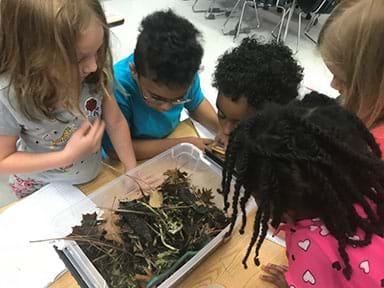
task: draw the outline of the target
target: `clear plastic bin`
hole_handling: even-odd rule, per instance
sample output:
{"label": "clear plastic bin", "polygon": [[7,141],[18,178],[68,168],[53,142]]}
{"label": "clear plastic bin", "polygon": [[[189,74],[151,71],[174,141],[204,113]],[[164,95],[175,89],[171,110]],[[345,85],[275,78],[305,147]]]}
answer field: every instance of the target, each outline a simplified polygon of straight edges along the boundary
{"label": "clear plastic bin", "polygon": [[[212,189],[213,193],[215,197],[214,201],[218,208],[223,208],[223,196],[217,193],[217,189],[221,187],[221,168],[210,159],[205,156],[199,149],[190,144],[183,143],[176,146],[137,167],[131,174],[140,176],[150,182],[152,187],[159,185],[166,177],[162,175],[166,170],[178,168],[188,173],[191,179],[192,184],[198,186]],[[141,195],[137,182],[126,176],[122,176],[101,187],[91,194],[88,199],[66,211],[62,212],[55,220],[57,226],[60,230],[60,224],[65,219],[76,218],[80,224],[82,213],[88,213],[97,210],[97,213],[102,214],[102,208],[117,208],[118,203],[118,199],[135,199]],[[60,241],[57,246],[63,251],[67,258],[86,284],[86,287],[109,287],[105,281],[77,244],[73,241]],[[211,253],[223,242],[224,236],[229,227],[228,226],[195,255],[158,286],[158,288],[172,287],[178,283],[182,278],[199,264],[205,257]],[[254,201],[249,205],[248,210],[255,206]],[[142,188],[145,188],[145,184],[141,184]],[[72,231],[68,230],[68,234]]]}

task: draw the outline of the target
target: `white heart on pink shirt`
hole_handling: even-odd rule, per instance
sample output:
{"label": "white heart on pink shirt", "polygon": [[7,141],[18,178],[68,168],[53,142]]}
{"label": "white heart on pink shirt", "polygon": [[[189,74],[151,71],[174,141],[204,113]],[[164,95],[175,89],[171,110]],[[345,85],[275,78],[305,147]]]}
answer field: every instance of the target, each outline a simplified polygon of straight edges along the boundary
{"label": "white heart on pink shirt", "polygon": [[295,286],[291,285],[290,284],[289,288],[297,288]]}
{"label": "white heart on pink shirt", "polygon": [[368,274],[370,271],[369,263],[368,260],[364,260],[366,261],[362,261],[359,266],[359,268],[363,270],[365,274]]}
{"label": "white heart on pink shirt", "polygon": [[354,241],[360,240],[360,237],[357,235],[352,236],[354,237],[349,237],[350,240],[356,240]]}
{"label": "white heart on pink shirt", "polygon": [[311,244],[309,239],[307,239],[303,241],[299,241],[298,244],[298,245],[302,250],[307,251],[310,245]]}
{"label": "white heart on pink shirt", "polygon": [[315,278],[309,270],[305,270],[307,271],[303,274],[303,281],[306,283],[311,283],[309,284],[314,285],[316,282]]}
{"label": "white heart on pink shirt", "polygon": [[323,236],[327,236],[329,233],[328,229],[323,225],[321,225],[320,228],[321,228],[320,235]]}
{"label": "white heart on pink shirt", "polygon": [[310,225],[309,229],[310,231],[314,231],[320,227],[314,225]]}

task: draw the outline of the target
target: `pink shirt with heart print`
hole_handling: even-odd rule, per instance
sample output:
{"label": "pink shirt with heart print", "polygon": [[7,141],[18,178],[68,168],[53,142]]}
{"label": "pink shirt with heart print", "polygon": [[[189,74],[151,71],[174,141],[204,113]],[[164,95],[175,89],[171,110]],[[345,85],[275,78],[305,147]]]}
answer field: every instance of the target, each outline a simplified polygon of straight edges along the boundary
{"label": "pink shirt with heart print", "polygon": [[[376,235],[372,236],[372,243],[365,247],[355,247],[347,246],[346,251],[349,255],[352,272],[351,280],[347,281],[342,272],[344,265],[338,251],[338,245],[337,241],[329,232],[320,219],[307,219],[296,222],[294,225],[285,224],[281,225],[279,230],[285,231],[286,249],[289,264],[289,268],[285,275],[289,288],[321,287],[326,288],[363,288],[384,287],[384,239]],[[364,232],[359,228],[354,238],[359,239],[364,239]],[[358,214],[365,218],[363,210],[360,206],[354,205]]]}

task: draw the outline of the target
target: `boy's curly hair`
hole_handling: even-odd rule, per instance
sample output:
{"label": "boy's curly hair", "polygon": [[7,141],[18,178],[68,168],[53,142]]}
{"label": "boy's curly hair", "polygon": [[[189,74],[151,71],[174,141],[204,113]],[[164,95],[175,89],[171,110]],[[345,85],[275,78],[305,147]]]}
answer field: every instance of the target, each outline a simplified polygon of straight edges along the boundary
{"label": "boy's curly hair", "polygon": [[[228,197],[232,177],[236,169],[237,176],[232,204],[233,212],[230,233],[233,229],[238,211],[239,201],[243,216],[243,224],[239,232],[243,233],[246,222],[245,206],[251,195],[258,201],[258,209],[255,217],[253,235],[243,262],[244,266],[252,248],[256,244],[255,264],[259,265],[258,254],[268,229],[268,223],[271,218],[273,227],[277,228],[282,221],[282,217],[288,210],[300,213],[308,211],[312,214],[310,218],[319,217],[338,243],[338,251],[344,263],[343,272],[347,279],[351,278],[352,269],[346,249],[348,245],[363,247],[370,244],[374,234],[383,236],[384,216],[384,164],[381,160],[381,151],[373,136],[356,116],[340,107],[334,100],[317,93],[310,93],[301,101],[295,101],[285,106],[267,104],[263,110],[250,119],[239,124],[231,135],[224,167],[222,184],[225,203],[225,207],[229,208]],[[360,217],[355,208],[354,204],[360,204],[368,218]],[[353,238],[358,228],[363,230],[365,237],[359,240]],[[243,186],[245,191],[241,197],[240,190]]]}
{"label": "boy's curly hair", "polygon": [[139,29],[140,33],[137,40],[134,56],[135,66],[139,76],[145,76],[156,82],[167,85],[168,87],[189,85],[192,81],[199,68],[203,54],[203,49],[200,43],[201,33],[195,28],[193,24],[186,19],[177,15],[171,10],[165,11],[158,11],[144,18]]}
{"label": "boy's curly hair", "polygon": [[213,75],[213,85],[221,93],[235,101],[242,97],[246,98],[249,105],[258,108],[266,102],[271,102],[285,105],[298,96],[298,87],[303,77],[303,68],[299,66],[293,57],[290,49],[286,46],[273,42],[267,43],[263,43],[256,39],[249,38],[245,38],[239,46],[224,53],[218,60],[215,71]]}

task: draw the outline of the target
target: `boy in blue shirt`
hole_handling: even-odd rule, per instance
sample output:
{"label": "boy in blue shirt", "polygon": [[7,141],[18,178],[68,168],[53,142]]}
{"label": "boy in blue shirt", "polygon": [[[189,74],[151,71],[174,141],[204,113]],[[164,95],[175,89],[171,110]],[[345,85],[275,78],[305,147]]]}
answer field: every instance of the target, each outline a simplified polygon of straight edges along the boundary
{"label": "boy in blue shirt", "polygon": [[[174,130],[179,123],[182,110],[186,108],[192,117],[213,132],[217,132],[219,126],[217,117],[212,105],[205,99],[201,90],[199,77],[197,73],[202,59],[203,49],[199,41],[200,33],[189,21],[168,10],[153,13],[142,20],[134,53],[113,66],[118,86],[115,92],[115,96],[122,111],[129,124],[133,141],[134,148],[137,159],[148,159],[179,143],[186,142],[192,143],[202,149],[211,141],[194,137],[174,139],[163,139]],[[109,155],[113,155],[113,147],[107,135],[105,135],[103,141],[103,147]]]}

